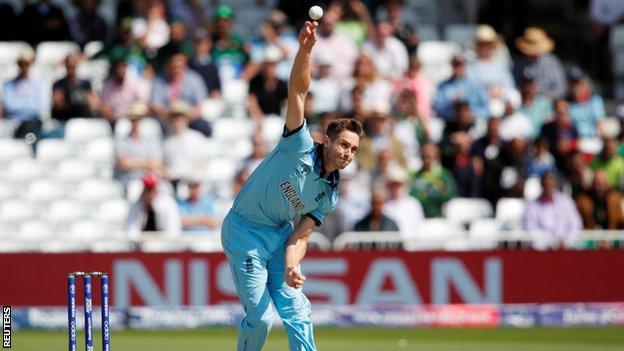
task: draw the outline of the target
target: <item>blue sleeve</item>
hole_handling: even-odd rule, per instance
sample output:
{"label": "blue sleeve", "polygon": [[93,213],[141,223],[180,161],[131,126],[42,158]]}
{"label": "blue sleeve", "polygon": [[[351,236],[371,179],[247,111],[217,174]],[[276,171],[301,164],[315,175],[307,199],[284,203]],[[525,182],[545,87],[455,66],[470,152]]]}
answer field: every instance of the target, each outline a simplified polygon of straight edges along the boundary
{"label": "blue sleeve", "polygon": [[337,203],[336,202],[331,205],[326,207],[321,207],[314,210],[304,215],[310,218],[314,221],[316,226],[320,226],[323,222],[326,215],[332,212],[335,208]]}
{"label": "blue sleeve", "polygon": [[287,152],[300,153],[304,153],[310,151],[314,146],[314,142],[311,136],[307,123],[304,118],[303,124],[298,128],[289,132],[285,126],[284,131],[280,140],[277,146],[278,150]]}

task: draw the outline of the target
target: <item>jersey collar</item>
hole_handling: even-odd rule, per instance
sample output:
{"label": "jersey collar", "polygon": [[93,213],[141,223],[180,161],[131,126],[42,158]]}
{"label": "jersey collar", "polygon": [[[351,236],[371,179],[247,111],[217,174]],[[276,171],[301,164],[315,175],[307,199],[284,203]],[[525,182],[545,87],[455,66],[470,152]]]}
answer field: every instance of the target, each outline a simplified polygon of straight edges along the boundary
{"label": "jersey collar", "polygon": [[319,175],[317,179],[321,179],[330,185],[331,187],[336,188],[340,181],[340,175],[338,170],[332,171],[329,176],[325,179],[326,171],[324,165],[323,144],[319,143],[315,143],[314,160],[314,165],[315,173]]}

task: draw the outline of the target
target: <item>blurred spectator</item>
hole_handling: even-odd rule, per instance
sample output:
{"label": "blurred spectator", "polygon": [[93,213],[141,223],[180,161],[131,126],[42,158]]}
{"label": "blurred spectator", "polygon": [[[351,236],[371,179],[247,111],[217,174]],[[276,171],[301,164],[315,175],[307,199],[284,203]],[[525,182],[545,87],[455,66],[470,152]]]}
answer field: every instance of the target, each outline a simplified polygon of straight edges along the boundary
{"label": "blurred spectator", "polygon": [[381,76],[387,79],[396,79],[402,76],[408,67],[408,53],[405,47],[401,41],[392,36],[392,26],[387,22],[378,22],[375,26],[375,33],[374,37],[367,40],[362,46],[362,52],[370,57],[375,65],[377,70]]}
{"label": "blurred spectator", "polygon": [[278,10],[273,10],[268,15],[265,21],[260,28],[260,36],[251,41],[250,61],[257,67],[253,70],[259,69],[261,65],[265,60],[265,56],[269,47],[275,47],[279,49],[282,59],[277,63],[276,73],[279,79],[287,81],[289,77],[291,68],[294,62],[294,58],[298,48],[298,42],[297,33],[290,28],[287,23],[287,18],[285,14]]}
{"label": "blurred spectator", "polygon": [[211,98],[219,98],[221,94],[221,82],[218,69],[211,56],[212,44],[212,40],[207,33],[200,33],[197,37],[195,43],[194,54],[189,63],[189,68],[197,72],[202,78]]}
{"label": "blurred spectator", "polygon": [[588,192],[580,193],[576,198],[577,205],[583,220],[583,225],[585,229],[593,230],[594,229],[610,229],[612,230],[624,228],[624,220],[622,204],[622,194],[618,189],[610,188],[606,172],[600,170],[595,172],[591,188]]}
{"label": "blurred spectator", "polygon": [[173,197],[166,192],[160,189],[158,177],[152,173],[146,173],[142,178],[144,188],[140,197],[131,207],[125,225],[126,232],[130,238],[135,240],[140,238],[141,232],[150,232],[157,231],[162,232],[167,237],[172,238],[178,236],[181,232],[181,221],[178,207]]}
{"label": "blurred spectator", "polygon": [[624,19],[624,2],[616,0],[589,0],[589,12],[591,23],[591,29],[592,41],[589,50],[591,51],[589,67],[592,69],[592,76],[596,76],[599,81],[603,83],[603,92],[609,89],[613,82],[613,70],[614,64],[613,59],[618,56],[612,56],[610,41],[612,37],[612,30],[616,27],[621,24]]}
{"label": "blurred spectator", "polygon": [[386,15],[384,18],[389,22],[392,27],[392,34],[396,37],[405,45],[409,55],[415,54],[418,45],[420,41],[420,39],[412,25],[407,22],[412,14],[406,13],[404,6],[405,0],[386,0],[384,4]]}
{"label": "blurred spectator", "polygon": [[234,12],[229,6],[221,5],[215,10],[214,21],[213,39],[212,56],[217,66],[222,73],[221,77],[225,79],[237,78],[241,76],[249,59],[249,49],[245,44],[242,38],[232,32],[232,21],[234,16]]}
{"label": "blurred spectator", "polygon": [[570,86],[569,109],[570,118],[576,127],[581,138],[592,137],[597,136],[597,127],[601,120],[603,120],[606,114],[602,97],[600,95],[593,93],[589,79],[577,66],[570,70],[569,78]]}
{"label": "blurred spectator", "polygon": [[178,100],[172,102],[168,108],[169,121],[172,133],[164,142],[164,152],[165,172],[166,178],[172,182],[175,186],[181,179],[188,178],[203,171],[206,165],[206,161],[204,149],[206,139],[202,134],[194,130],[189,129],[189,124],[191,109],[187,104],[182,101]]}
{"label": "blurred spectator", "polygon": [[212,128],[209,122],[201,117],[201,104],[207,97],[207,90],[201,77],[195,72],[188,68],[188,58],[184,55],[179,53],[172,56],[169,60],[164,74],[155,79],[152,91],[150,101],[152,111],[164,121],[168,114],[168,107],[173,101],[180,100],[192,107],[189,114],[191,117],[190,128],[196,130],[209,137],[212,133]]}
{"label": "blurred spectator", "polygon": [[200,0],[169,0],[167,3],[167,9],[170,17],[180,19],[181,22],[186,24],[190,28],[201,28],[208,25],[208,19],[206,15],[213,12],[213,4],[214,3]]}
{"label": "blurred spectator", "polygon": [[127,70],[128,64],[123,60],[119,60],[112,64],[109,77],[104,82],[101,93],[102,109],[102,116],[113,125],[119,118],[126,117],[129,109],[133,103],[138,102],[146,103],[149,98],[139,84],[135,83],[139,78],[128,78]]}
{"label": "blurred spectator", "polygon": [[402,78],[398,79],[394,84],[394,93],[400,93],[406,90],[410,91],[413,95],[417,113],[416,116],[426,119],[431,116],[431,102],[432,87],[430,82],[421,71],[421,66],[416,56],[412,56],[409,61],[409,65]]}
{"label": "blurred spectator", "polygon": [[159,48],[153,62],[154,70],[159,73],[163,70],[166,63],[173,55],[180,53],[184,54],[189,59],[194,55],[194,47],[193,43],[188,36],[185,24],[179,19],[175,19],[169,24],[170,32],[170,39],[165,45]]}
{"label": "blurred spectator", "polygon": [[547,139],[543,138],[539,138],[534,142],[531,155],[527,169],[528,176],[541,176],[547,173],[557,173],[556,161],[549,149],[549,143]]}
{"label": "blurred spectator", "polygon": [[414,174],[411,181],[411,185],[410,194],[421,202],[426,218],[435,217],[440,217],[442,214],[442,205],[452,198],[457,196],[456,186],[451,172],[444,168],[440,164],[440,153],[438,147],[434,144],[428,143],[421,146],[421,152],[423,164],[421,169]]}
{"label": "blurred spectator", "polygon": [[473,80],[482,84],[486,89],[491,100],[508,100],[510,94],[519,94],[515,89],[514,80],[508,65],[496,55],[498,46],[502,44],[498,35],[490,25],[479,25],[476,30],[474,42],[476,57],[468,62],[467,71],[467,75]]}
{"label": "blurred spectator", "polygon": [[534,127],[530,120],[524,113],[515,110],[514,106],[510,102],[506,102],[504,111],[499,130],[499,134],[502,140],[506,142],[513,139],[532,140],[534,135],[536,134]]}
{"label": "blurred spectator", "polygon": [[208,195],[203,192],[201,181],[196,177],[190,177],[188,181],[189,196],[184,200],[178,202],[181,219],[181,224],[183,232],[198,232],[205,231],[217,228],[221,224],[217,218],[214,203],[212,199]]}
{"label": "blurred spectator", "polygon": [[624,187],[624,157],[618,155],[617,150],[617,143],[615,139],[611,138],[604,139],[604,145],[601,153],[594,158],[588,166],[594,171],[601,170],[605,172],[608,182],[609,187],[621,189]]}
{"label": "blurred spectator", "polygon": [[360,186],[359,178],[354,175],[343,172],[341,175],[341,180],[339,184],[340,200],[335,211],[340,211],[343,217],[345,230],[348,231],[353,230],[355,224],[369,212],[370,208],[370,192],[368,186]]}
{"label": "blurred spectator", "polygon": [[62,9],[49,0],[38,0],[33,3],[25,4],[17,22],[19,27],[17,31],[20,38],[35,48],[40,42],[47,41],[64,41],[71,40],[68,23]]}
{"label": "blurred spectator", "polygon": [[72,2],[78,11],[69,23],[69,27],[71,30],[73,40],[83,47],[87,42],[96,41],[106,42],[108,38],[107,35],[107,24],[103,18],[96,12],[102,0],[72,0]]}
{"label": "blurred spectator", "polygon": [[[364,123],[370,112],[363,106],[364,88],[357,86],[353,86],[349,92],[350,104],[344,104],[344,98],[340,105],[341,116],[348,118],[353,118],[363,123]],[[343,90],[343,95],[345,94]]]}
{"label": "blurred spectator", "polygon": [[577,246],[578,235],[582,227],[582,222],[573,200],[559,191],[557,178],[554,173],[546,173],[541,176],[542,192],[538,199],[528,202],[524,216],[523,223],[524,229],[530,232],[534,248],[541,250],[549,249],[572,248]]}
{"label": "blurred spectator", "polygon": [[164,46],[169,41],[170,35],[170,29],[166,19],[166,10],[164,1],[160,0],[150,0],[145,2],[147,7],[144,15],[139,17],[135,17],[132,22],[132,34],[134,38],[138,40],[142,47],[146,49],[149,55],[153,57],[158,49]]}
{"label": "blurred spectator", "polygon": [[578,150],[578,133],[575,127],[571,122],[569,117],[568,102],[564,99],[558,99],[553,102],[554,110],[554,119],[548,123],[544,124],[541,130],[540,137],[545,138],[549,142],[549,147],[555,158],[557,167],[561,171],[568,175],[570,174],[570,167],[569,160],[572,153]]}
{"label": "blurred spectator", "polygon": [[147,115],[148,110],[144,103],[136,103],[131,106],[128,112],[127,116],[131,123],[131,129],[129,135],[115,140],[115,149],[116,161],[114,173],[114,178],[120,181],[126,189],[130,181],[140,178],[146,171],[160,173],[164,167],[162,149],[159,140],[147,139],[140,134],[140,124],[142,119]]}
{"label": "blurred spectator", "polygon": [[406,238],[413,237],[424,220],[424,214],[423,209],[419,201],[413,197],[409,195],[406,186],[409,180],[407,174],[403,169],[393,166],[386,176],[386,186],[389,196],[382,209],[384,214],[396,223],[402,236]]}
{"label": "blurred spectator", "polygon": [[527,154],[528,144],[527,140],[519,138],[514,138],[506,144],[502,157],[502,167],[499,179],[500,179],[500,184],[498,188],[502,190],[501,195],[504,197],[509,197],[524,198],[524,185],[528,175],[529,154]]}
{"label": "blurred spectator", "polygon": [[265,55],[265,59],[260,73],[250,81],[249,88],[249,93],[247,99],[247,105],[251,117],[257,121],[262,121],[265,116],[270,115],[280,116],[284,104],[288,95],[288,90],[287,83],[277,77],[277,66],[282,57],[279,49],[273,46],[268,46]]}
{"label": "blurred spectator", "polygon": [[533,127],[533,136],[537,135],[545,122],[552,114],[551,101],[542,94],[538,94],[537,87],[537,82],[534,75],[531,71],[527,70],[522,73],[519,84],[522,100],[522,104],[518,110],[521,113],[529,119]]}
{"label": "blurred spectator", "polygon": [[584,155],[580,152],[576,152],[570,155],[570,170],[567,179],[571,188],[572,197],[576,199],[581,194],[588,194],[592,188],[593,178],[593,172],[585,162],[584,159]]}
{"label": "blurred spectator", "polygon": [[399,95],[395,106],[397,111],[392,114],[395,119],[395,125],[393,129],[394,136],[404,145],[405,149],[404,153],[408,159],[411,157],[418,157],[420,145],[428,141],[429,135],[427,123],[428,119],[419,114],[414,95],[412,91],[404,90]]}
{"label": "blurred spectator", "polygon": [[385,215],[383,210],[386,200],[386,195],[383,191],[377,190],[373,190],[371,197],[371,209],[369,213],[355,224],[354,229],[356,231],[399,231],[397,224],[391,219]]}
{"label": "blurred spectator", "polygon": [[0,116],[13,122],[15,132],[14,133],[15,138],[22,138],[30,133],[38,138],[41,132],[42,121],[43,113],[47,107],[45,101],[45,84],[39,79],[34,77],[31,73],[31,67],[35,59],[35,54],[33,50],[29,48],[20,54],[17,63],[19,70],[18,76],[11,80],[4,82],[2,91],[0,97]]}
{"label": "blurred spectator", "polygon": [[79,63],[79,59],[78,55],[70,55],[65,58],[66,77],[59,80],[54,83],[52,88],[53,94],[52,118],[62,121],[66,121],[71,118],[80,117],[90,117],[95,116],[99,113],[100,105],[99,97],[92,89],[89,81],[79,79],[77,76],[77,68]]}
{"label": "blurred spectator", "polygon": [[374,36],[374,25],[369,10],[364,2],[360,0],[347,0],[345,1],[333,1],[327,11],[328,12],[337,12],[339,20],[336,26],[336,31],[344,33],[359,47],[361,47],[365,39]]}
{"label": "blurred spectator", "polygon": [[146,65],[147,61],[147,56],[144,49],[132,38],[132,20],[128,18],[121,21],[117,29],[117,37],[110,43],[106,44],[104,48],[93,57],[95,58],[106,57],[109,61],[111,65],[111,69],[118,61],[125,61],[130,68],[128,76],[135,77],[141,76]]}
{"label": "blurred spectator", "polygon": [[494,206],[502,195],[500,185],[500,177],[503,166],[502,160],[503,142],[499,135],[499,131],[501,120],[497,118],[490,118],[488,121],[486,135],[475,141],[471,147],[472,162],[474,167],[475,177],[479,178],[480,182],[478,193],[478,197],[484,197]]}
{"label": "blurred spectator", "polygon": [[377,155],[383,150],[389,149],[391,159],[403,168],[407,166],[403,145],[392,133],[391,119],[389,115],[388,107],[380,106],[377,110],[373,112],[367,121],[367,136],[360,141],[357,160],[360,169],[367,170],[373,170],[376,166]]}
{"label": "blurred spectator", "polygon": [[552,98],[564,97],[566,91],[565,76],[562,66],[558,58],[552,54],[555,44],[543,29],[535,27],[529,27],[524,30],[523,36],[517,38],[515,42],[517,49],[524,55],[514,61],[514,75],[519,85],[523,73],[529,71],[533,74],[537,82],[537,93]]}
{"label": "blurred spectator", "polygon": [[485,119],[489,117],[489,99],[487,93],[482,85],[474,81],[466,75],[466,68],[465,59],[460,56],[454,56],[451,61],[453,69],[451,77],[439,85],[435,94],[433,103],[433,107],[438,117],[448,120],[452,119],[455,115],[455,104],[460,101],[467,101],[472,112],[477,119]]}
{"label": "blurred spectator", "polygon": [[335,209],[335,210],[326,215],[321,225],[314,230],[324,235],[332,244],[336,238],[341,234],[346,231],[345,224],[344,216],[341,210]]}
{"label": "blurred spectator", "polygon": [[351,76],[354,70],[354,65],[359,53],[358,49],[354,42],[348,36],[341,32],[335,31],[336,24],[339,19],[339,14],[334,10],[328,9],[321,20],[317,34],[317,42],[312,53],[313,61],[316,62],[317,58],[320,53],[332,53],[334,59],[332,67],[332,75],[340,80]]}
{"label": "blurred spectator", "polygon": [[341,104],[343,110],[351,108],[355,108],[351,93],[354,87],[358,87],[362,88],[361,104],[360,108],[364,110],[370,110],[382,105],[388,105],[391,100],[392,92],[392,87],[388,81],[380,77],[370,57],[362,54],[357,59],[351,80],[346,83],[343,91]]}
{"label": "blurred spectator", "polygon": [[314,113],[333,112],[338,109],[339,98],[341,91],[341,81],[333,76],[331,74],[332,65],[334,64],[332,53],[320,53],[317,57],[316,66],[317,64],[317,74],[315,78],[311,83],[310,90],[314,95],[315,99],[314,108]]}
{"label": "blurred spectator", "polygon": [[252,153],[242,161],[240,166],[238,167],[239,169],[243,168],[247,169],[251,172],[263,161],[267,153],[267,146],[262,133],[257,131],[252,138]]}

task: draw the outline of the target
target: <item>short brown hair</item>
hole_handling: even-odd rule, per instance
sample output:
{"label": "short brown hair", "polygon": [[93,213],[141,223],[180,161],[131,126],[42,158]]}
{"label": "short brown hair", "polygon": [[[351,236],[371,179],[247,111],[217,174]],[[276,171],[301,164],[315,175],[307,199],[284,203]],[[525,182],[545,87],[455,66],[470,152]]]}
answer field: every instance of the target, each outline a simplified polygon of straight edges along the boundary
{"label": "short brown hair", "polygon": [[363,135],[363,129],[362,124],[358,121],[354,119],[350,118],[340,118],[330,122],[327,127],[326,133],[332,140],[344,130],[350,131],[356,134],[360,137],[364,136]]}

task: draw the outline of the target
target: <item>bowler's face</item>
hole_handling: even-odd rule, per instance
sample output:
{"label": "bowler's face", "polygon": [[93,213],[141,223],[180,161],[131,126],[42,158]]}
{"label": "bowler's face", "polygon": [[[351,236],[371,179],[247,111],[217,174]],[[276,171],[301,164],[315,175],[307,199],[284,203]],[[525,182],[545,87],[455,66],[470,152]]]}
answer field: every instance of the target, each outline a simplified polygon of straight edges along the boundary
{"label": "bowler's face", "polygon": [[327,162],[336,166],[337,169],[344,169],[351,163],[354,158],[359,145],[359,138],[358,134],[347,130],[342,130],[333,140],[329,139],[327,144],[329,148],[328,158]]}

